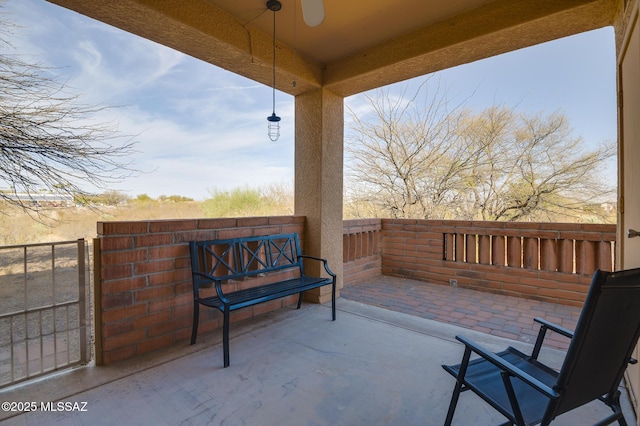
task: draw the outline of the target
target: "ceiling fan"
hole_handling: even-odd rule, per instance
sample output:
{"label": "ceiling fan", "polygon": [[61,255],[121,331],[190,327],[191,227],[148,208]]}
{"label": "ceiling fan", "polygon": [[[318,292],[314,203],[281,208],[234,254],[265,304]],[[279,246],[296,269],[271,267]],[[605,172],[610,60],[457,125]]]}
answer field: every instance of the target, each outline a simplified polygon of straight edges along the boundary
{"label": "ceiling fan", "polygon": [[304,22],[309,26],[314,27],[319,25],[323,22],[325,17],[324,8],[324,0],[301,0],[302,9]]}

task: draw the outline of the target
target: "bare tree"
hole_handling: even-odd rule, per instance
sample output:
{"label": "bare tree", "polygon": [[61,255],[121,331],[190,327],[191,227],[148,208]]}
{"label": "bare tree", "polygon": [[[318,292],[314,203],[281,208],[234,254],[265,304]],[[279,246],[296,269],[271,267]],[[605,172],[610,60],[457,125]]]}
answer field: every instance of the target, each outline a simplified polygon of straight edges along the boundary
{"label": "bare tree", "polygon": [[385,90],[378,90],[375,96],[366,97],[371,113],[352,112],[352,125],[347,147],[349,155],[347,199],[360,210],[380,216],[435,219],[498,220],[509,221],[584,218],[585,210],[612,194],[613,189],[606,185],[601,172],[604,164],[616,154],[615,145],[610,143],[588,151],[582,138],[572,136],[566,117],[558,112],[545,115],[528,116],[502,106],[492,106],[476,114],[462,104],[451,109],[440,89],[429,94],[426,80],[411,97],[406,97],[406,90],[394,98]]}
{"label": "bare tree", "polygon": [[360,205],[369,204],[369,214],[382,214],[394,217],[415,217],[430,218],[438,216],[441,207],[449,201],[451,185],[455,184],[456,159],[463,153],[456,130],[467,114],[465,110],[457,107],[450,110],[446,97],[437,90],[420,98],[422,90],[427,87],[425,81],[411,98],[405,98],[406,91],[395,97],[387,90],[378,90],[375,97],[365,95],[371,112],[357,112],[349,110],[352,119],[351,132],[347,142],[347,173],[350,183],[347,198],[354,200]]}
{"label": "bare tree", "polygon": [[132,154],[135,143],[128,137],[118,136],[115,124],[96,122],[95,115],[106,108],[87,106],[79,103],[78,95],[67,94],[67,85],[52,73],[56,70],[37,64],[29,63],[13,51],[9,38],[12,33],[11,24],[0,18],[0,27],[5,28],[0,33],[0,140],[0,189],[0,200],[27,210],[34,210],[35,195],[44,191],[54,194],[70,195],[80,202],[93,195],[91,189],[106,189],[111,183],[118,182],[135,172],[127,158]]}
{"label": "bare tree", "polygon": [[610,143],[592,150],[587,150],[583,139],[572,135],[566,117],[558,112],[545,115],[525,116],[505,107],[491,107],[477,114],[461,131],[467,145],[474,148],[475,157],[471,166],[464,171],[466,186],[457,190],[465,195],[463,203],[456,206],[457,216],[467,219],[500,220],[514,221],[521,220],[556,220],[560,217],[569,218],[585,217],[585,209],[612,194],[612,188],[603,183],[603,164],[616,154],[615,145]]}

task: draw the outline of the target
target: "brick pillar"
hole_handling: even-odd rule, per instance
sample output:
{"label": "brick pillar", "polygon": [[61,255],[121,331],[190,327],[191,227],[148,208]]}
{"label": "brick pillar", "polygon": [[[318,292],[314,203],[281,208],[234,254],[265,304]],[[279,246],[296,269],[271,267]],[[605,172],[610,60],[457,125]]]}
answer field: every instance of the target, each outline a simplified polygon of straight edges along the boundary
{"label": "brick pillar", "polygon": [[505,253],[505,236],[494,236],[492,239],[492,264],[498,266],[503,266],[506,264]]}
{"label": "brick pillar", "polygon": [[491,239],[489,235],[481,235],[477,238],[479,238],[478,245],[479,259],[479,263],[484,264],[490,264],[490,260],[491,250],[490,241]]}
{"label": "brick pillar", "polygon": [[520,268],[522,265],[522,245],[520,237],[507,237],[507,262],[508,266]]}
{"label": "brick pillar", "polygon": [[455,242],[456,240],[455,249],[455,261],[460,262],[464,262],[465,260],[465,238],[464,234],[455,234]]}
{"label": "brick pillar", "polygon": [[560,272],[573,273],[574,268],[573,245],[573,240],[566,239],[562,239],[558,241],[558,269]]}
{"label": "brick pillar", "polygon": [[576,243],[576,272],[580,274],[590,275],[596,270],[596,242],[590,241],[578,240]]}
{"label": "brick pillar", "polygon": [[604,271],[613,271],[612,250],[611,241],[600,241],[597,248],[598,250],[598,262],[597,267]]}
{"label": "brick pillar", "polygon": [[555,239],[543,238],[545,239],[541,239],[540,260],[540,266],[542,270],[549,271],[557,271],[557,258],[558,258],[556,249],[557,243]]}
{"label": "brick pillar", "polygon": [[466,262],[471,263],[477,263],[477,246],[476,235],[467,234],[466,239],[466,254],[465,258]]}

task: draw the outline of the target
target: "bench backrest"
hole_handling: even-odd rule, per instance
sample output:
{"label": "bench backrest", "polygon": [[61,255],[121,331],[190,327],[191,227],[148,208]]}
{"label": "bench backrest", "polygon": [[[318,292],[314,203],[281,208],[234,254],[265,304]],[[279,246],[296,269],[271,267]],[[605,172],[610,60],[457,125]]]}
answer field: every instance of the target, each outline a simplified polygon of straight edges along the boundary
{"label": "bench backrest", "polygon": [[299,239],[297,234],[272,235],[220,240],[194,241],[190,242],[191,263],[192,271],[205,275],[194,274],[194,287],[210,283],[212,279],[219,280],[239,279],[245,277],[295,267],[300,268],[300,274],[303,274]]}

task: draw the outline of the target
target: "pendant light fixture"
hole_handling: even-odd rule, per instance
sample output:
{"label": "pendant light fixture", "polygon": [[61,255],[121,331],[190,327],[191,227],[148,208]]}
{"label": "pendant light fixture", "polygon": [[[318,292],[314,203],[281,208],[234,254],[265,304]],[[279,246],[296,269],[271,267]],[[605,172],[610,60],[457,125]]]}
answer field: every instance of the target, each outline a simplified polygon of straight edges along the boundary
{"label": "pendant light fixture", "polygon": [[276,74],[275,68],[276,62],[276,12],[281,9],[281,3],[277,0],[268,0],[266,4],[267,8],[273,12],[273,62],[272,69],[273,73],[272,94],[273,110],[272,115],[267,117],[268,123],[268,135],[271,141],[278,141],[280,134],[280,125],[281,118],[275,114],[275,108]]}

